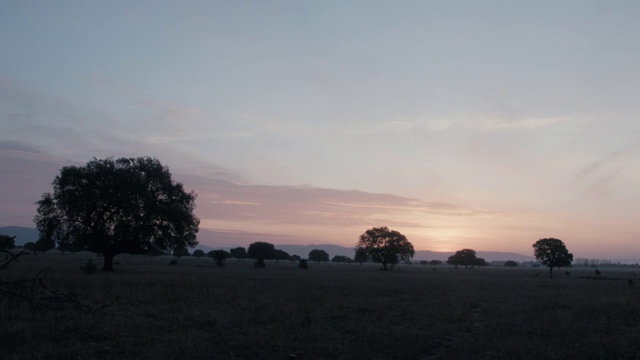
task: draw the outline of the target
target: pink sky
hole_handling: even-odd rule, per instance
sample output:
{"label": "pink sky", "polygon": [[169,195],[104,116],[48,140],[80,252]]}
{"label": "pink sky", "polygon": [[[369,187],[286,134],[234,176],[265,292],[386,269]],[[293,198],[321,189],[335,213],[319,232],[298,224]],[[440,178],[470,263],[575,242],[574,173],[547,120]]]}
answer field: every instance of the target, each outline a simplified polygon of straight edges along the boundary
{"label": "pink sky", "polygon": [[[63,165],[82,165],[93,158],[153,156],[169,167],[176,179],[198,194],[197,209],[203,228],[286,241],[354,245],[359,235],[372,226],[387,226],[406,235],[418,250],[454,251],[463,248],[532,254],[531,244],[542,237],[559,237],[577,257],[640,258],[640,186],[640,2],[538,1],[534,2],[474,1],[357,1],[251,2],[225,1],[195,2],[82,2],[62,0],[35,4],[23,1],[0,2],[0,179],[0,226],[31,226],[37,201]],[[201,241],[214,247],[220,239],[203,237]]]}

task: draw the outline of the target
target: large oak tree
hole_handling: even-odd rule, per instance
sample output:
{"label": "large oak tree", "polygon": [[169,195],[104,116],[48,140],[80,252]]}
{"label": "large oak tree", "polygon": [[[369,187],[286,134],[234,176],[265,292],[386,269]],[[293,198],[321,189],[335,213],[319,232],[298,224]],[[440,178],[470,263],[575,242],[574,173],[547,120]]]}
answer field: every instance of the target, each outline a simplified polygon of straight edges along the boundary
{"label": "large oak tree", "polygon": [[366,231],[360,237],[355,249],[356,257],[360,251],[366,253],[370,259],[383,265],[383,270],[388,270],[387,264],[393,266],[399,262],[411,259],[415,253],[413,245],[407,239],[404,235],[397,231],[388,229],[387,227],[374,227]]}
{"label": "large oak tree", "polygon": [[570,266],[573,260],[573,254],[569,253],[569,252],[562,240],[551,238],[545,238],[539,240],[531,246],[534,248],[534,256],[544,265],[548,266],[550,270],[550,275],[551,277],[553,267],[565,267]]}
{"label": "large oak tree", "polygon": [[196,236],[200,220],[194,215],[196,194],[184,191],[183,184],[173,181],[170,171],[156,159],[147,157],[112,159],[94,159],[83,166],[70,166],[62,168],[59,175],[53,181],[53,193],[45,193],[37,203],[38,207],[34,220],[42,238],[54,240],[59,243],[72,243],[77,248],[101,253],[104,258],[103,271],[113,271],[113,258],[122,253],[145,253],[150,250],[165,250],[197,246]]}

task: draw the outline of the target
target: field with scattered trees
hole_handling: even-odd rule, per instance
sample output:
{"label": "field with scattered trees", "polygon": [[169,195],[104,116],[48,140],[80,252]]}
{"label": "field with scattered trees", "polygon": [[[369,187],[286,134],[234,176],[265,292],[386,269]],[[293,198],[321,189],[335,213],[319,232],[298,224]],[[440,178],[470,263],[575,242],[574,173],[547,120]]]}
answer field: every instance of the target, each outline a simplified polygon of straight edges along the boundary
{"label": "field with scattered trees", "polygon": [[267,260],[264,268],[256,268],[252,260],[228,261],[220,268],[211,257],[181,257],[171,266],[172,256],[117,256],[114,262],[114,272],[86,271],[87,261],[100,265],[102,259],[91,253],[50,253],[23,256],[0,271],[3,292],[0,296],[0,358],[7,359],[485,359],[489,358],[600,359],[640,358],[640,283],[633,287],[634,269],[604,270],[597,276],[591,268],[562,269],[549,278],[547,268],[492,266],[463,268],[445,264],[408,265],[400,263],[391,271],[380,271],[381,264],[364,263],[309,262],[307,270],[298,269],[298,262]]}

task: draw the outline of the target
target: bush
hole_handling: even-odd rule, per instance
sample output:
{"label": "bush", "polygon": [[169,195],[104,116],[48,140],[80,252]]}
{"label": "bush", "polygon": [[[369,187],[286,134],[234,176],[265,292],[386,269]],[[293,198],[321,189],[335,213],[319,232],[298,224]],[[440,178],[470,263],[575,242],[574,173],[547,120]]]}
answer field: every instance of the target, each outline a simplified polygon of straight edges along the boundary
{"label": "bush", "polygon": [[86,263],[82,266],[81,265],[80,270],[86,274],[91,274],[97,271],[97,267],[92,261],[92,259],[88,259]]}
{"label": "bush", "polygon": [[298,267],[301,269],[308,269],[308,263],[307,259],[301,259]]}
{"label": "bush", "polygon": [[254,265],[256,268],[265,268],[266,266],[264,259],[262,257],[258,257],[255,262]]}
{"label": "bush", "polygon": [[171,265],[177,265],[177,261],[176,259],[172,259],[169,263]]}

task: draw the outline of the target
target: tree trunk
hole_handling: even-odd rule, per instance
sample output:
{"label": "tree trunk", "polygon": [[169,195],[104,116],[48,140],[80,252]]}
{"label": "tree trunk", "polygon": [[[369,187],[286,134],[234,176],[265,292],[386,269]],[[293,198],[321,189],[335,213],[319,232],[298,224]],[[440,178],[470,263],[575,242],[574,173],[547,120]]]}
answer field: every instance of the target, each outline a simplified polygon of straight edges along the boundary
{"label": "tree trunk", "polygon": [[550,268],[550,273],[549,274],[551,278],[552,275],[552,271],[553,267],[552,266],[548,267]]}
{"label": "tree trunk", "polygon": [[388,270],[387,266],[385,262],[382,262],[383,268],[383,270],[386,270],[384,271]]}
{"label": "tree trunk", "polygon": [[107,251],[103,253],[104,262],[103,269],[101,270],[108,272],[112,272],[114,271],[113,266],[113,259],[116,256],[109,251]]}

